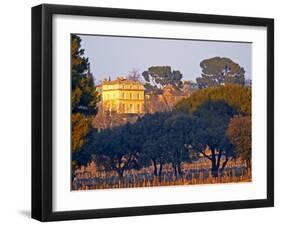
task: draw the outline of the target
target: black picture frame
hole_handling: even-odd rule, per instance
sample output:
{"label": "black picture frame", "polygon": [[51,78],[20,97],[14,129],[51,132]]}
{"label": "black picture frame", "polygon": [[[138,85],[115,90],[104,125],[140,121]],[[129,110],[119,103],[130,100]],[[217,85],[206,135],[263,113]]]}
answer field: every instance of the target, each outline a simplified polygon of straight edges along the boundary
{"label": "black picture frame", "polygon": [[[228,16],[193,14],[172,12],[150,11],[126,9],[55,5],[43,4],[32,8],[32,218],[42,221],[71,220],[76,219],[118,217],[127,216],[189,212],[218,210],[241,209],[246,208],[269,207],[274,206],[274,19],[260,18]],[[52,114],[53,109],[52,76],[52,19],[55,14],[105,17],[118,18],[139,19],[188,22],[205,23],[229,25],[242,25],[263,27],[267,27],[267,173],[267,199],[232,201],[187,204],[176,204],[153,206],[102,209],[55,212],[52,209],[53,196],[52,195],[52,125],[53,121]]]}

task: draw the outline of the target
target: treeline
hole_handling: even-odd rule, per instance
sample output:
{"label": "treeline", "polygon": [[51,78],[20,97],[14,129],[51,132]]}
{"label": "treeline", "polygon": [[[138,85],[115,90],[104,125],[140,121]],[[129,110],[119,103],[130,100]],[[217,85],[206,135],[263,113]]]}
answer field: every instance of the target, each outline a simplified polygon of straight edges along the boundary
{"label": "treeline", "polygon": [[[246,84],[245,75],[246,71],[241,66],[230,59],[225,57],[211,57],[213,58],[206,59],[200,62],[201,71],[201,76],[196,78],[196,83],[189,81],[190,82],[199,89],[203,89],[212,87],[216,87],[221,85],[234,84],[238,84],[243,86]],[[143,83],[145,87],[146,91],[156,91],[163,88],[167,85],[172,85],[180,90],[184,89],[184,85],[186,84],[186,81],[182,81],[183,75],[179,70],[175,70],[170,67],[172,66],[151,66],[146,70],[140,73],[136,70],[129,72],[127,78],[133,80],[137,80]]]}
{"label": "treeline", "polygon": [[[88,162],[94,160],[100,169],[107,171],[116,171],[121,179],[126,169],[136,169],[153,165],[154,171],[154,175],[161,179],[163,165],[167,163],[172,164],[175,176],[181,176],[182,172],[181,166],[185,162],[191,162],[197,160],[202,156],[210,161],[212,166],[212,176],[217,177],[225,168],[229,160],[240,157],[249,164],[251,156],[251,123],[247,123],[250,119],[250,115],[248,111],[243,111],[245,105],[249,105],[246,109],[250,108],[251,102],[249,98],[242,98],[249,95],[248,89],[238,85],[229,85],[232,87],[227,86],[215,88],[210,88],[204,97],[199,93],[193,93],[194,96],[189,99],[184,100],[178,104],[175,111],[150,114],[147,114],[139,119],[136,123],[104,130],[99,133],[93,130],[87,137],[86,143],[81,151],[73,154],[73,159],[79,164],[84,165]],[[226,95],[219,99],[211,99],[213,93],[221,92],[226,93],[232,92],[236,90],[232,95],[240,94],[236,100],[229,101]],[[201,98],[197,101],[202,102],[193,109],[194,100],[198,94]],[[242,148],[248,143],[247,149]],[[244,123],[243,128],[239,122]]]}

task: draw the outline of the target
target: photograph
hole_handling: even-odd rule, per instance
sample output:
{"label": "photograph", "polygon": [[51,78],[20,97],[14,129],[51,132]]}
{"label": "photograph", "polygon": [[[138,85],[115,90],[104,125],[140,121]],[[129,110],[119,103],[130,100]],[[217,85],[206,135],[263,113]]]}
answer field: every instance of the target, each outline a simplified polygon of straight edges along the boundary
{"label": "photograph", "polygon": [[72,34],[70,35],[71,85],[71,190],[120,189],[130,189],[144,187],[171,186],[185,186],[228,183],[252,183],[252,177],[252,43],[227,40],[206,40],[147,37],[119,36],[96,34]]}
{"label": "photograph", "polygon": [[169,11],[122,8],[93,7],[89,6],[43,4],[32,7],[32,150],[31,217],[40,221],[53,221],[152,215],[270,207],[274,205],[274,18],[268,18],[217,13],[211,14]]}

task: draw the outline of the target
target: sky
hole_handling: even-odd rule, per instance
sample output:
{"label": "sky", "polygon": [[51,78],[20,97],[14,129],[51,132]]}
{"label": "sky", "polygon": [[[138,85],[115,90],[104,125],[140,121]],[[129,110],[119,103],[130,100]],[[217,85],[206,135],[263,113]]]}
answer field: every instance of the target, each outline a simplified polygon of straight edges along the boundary
{"label": "sky", "polygon": [[233,42],[211,41],[187,40],[143,38],[108,36],[86,35],[79,35],[82,40],[82,48],[85,49],[85,56],[89,58],[91,72],[92,72],[97,83],[102,80],[109,77],[114,80],[117,76],[126,76],[131,70],[137,70],[141,73],[146,70],[151,66],[171,66],[172,70],[179,70],[183,75],[183,80],[194,80],[201,75],[200,61],[217,56],[230,58],[244,68],[246,72],[245,75],[246,78],[252,78],[251,65],[252,55],[251,43]]}

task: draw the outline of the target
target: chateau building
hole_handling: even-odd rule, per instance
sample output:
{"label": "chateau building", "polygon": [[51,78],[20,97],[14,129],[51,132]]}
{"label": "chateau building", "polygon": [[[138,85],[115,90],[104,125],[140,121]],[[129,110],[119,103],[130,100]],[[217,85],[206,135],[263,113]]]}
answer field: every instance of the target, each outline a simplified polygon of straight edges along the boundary
{"label": "chateau building", "polygon": [[187,97],[186,94],[181,91],[177,88],[172,85],[166,85],[162,90],[154,91],[149,92],[145,94],[145,109],[146,113],[151,113],[167,111],[172,111],[172,110],[176,104],[177,103],[182,99]]}
{"label": "chateau building", "polygon": [[104,80],[101,85],[102,101],[102,107],[103,111],[114,112],[120,114],[144,114],[144,86],[140,82],[126,79],[121,77],[116,78],[118,79],[112,81]]}

